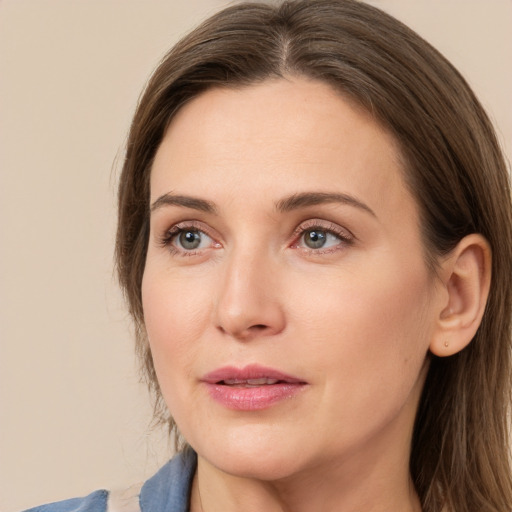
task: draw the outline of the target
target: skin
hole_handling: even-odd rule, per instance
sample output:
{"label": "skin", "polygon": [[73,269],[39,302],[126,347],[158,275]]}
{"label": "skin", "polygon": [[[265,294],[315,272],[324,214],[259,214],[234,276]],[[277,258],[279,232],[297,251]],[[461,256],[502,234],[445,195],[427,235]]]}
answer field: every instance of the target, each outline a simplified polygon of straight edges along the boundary
{"label": "skin", "polygon": [[[162,393],[181,432],[198,454],[198,467],[191,498],[191,511],[341,511],[420,511],[408,471],[411,431],[427,368],[426,356],[447,305],[448,293],[425,265],[416,202],[404,184],[399,151],[393,138],[367,114],[324,83],[291,77],[236,89],[211,89],[189,103],[174,118],[155,157],[151,178],[151,231],[142,289],[146,328]],[[241,367],[253,363],[269,366],[308,382],[299,394],[260,411],[233,411],[211,399],[201,379],[206,373],[226,365]],[[357,202],[328,202],[282,210],[282,198],[309,192],[346,194]],[[202,242],[197,250],[184,247],[175,229],[195,229]],[[306,230],[314,227],[323,231],[328,240],[323,248],[309,248]],[[197,209],[197,203],[169,200],[168,194],[198,198],[214,206],[215,212]]]}

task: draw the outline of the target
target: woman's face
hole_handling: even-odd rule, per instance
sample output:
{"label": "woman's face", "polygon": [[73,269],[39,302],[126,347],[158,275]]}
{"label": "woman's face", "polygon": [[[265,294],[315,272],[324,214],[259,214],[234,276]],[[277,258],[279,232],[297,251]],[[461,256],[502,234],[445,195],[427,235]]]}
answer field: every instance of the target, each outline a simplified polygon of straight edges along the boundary
{"label": "woman's face", "polygon": [[388,456],[407,460],[413,420],[425,374],[427,350],[439,315],[441,294],[425,265],[416,204],[403,182],[399,155],[394,139],[367,115],[325,84],[304,79],[280,79],[248,87],[209,90],[185,106],[173,120],[157,152],[151,175],[151,230],[142,290],[146,326],[156,371],[164,398],[182,434],[204,461],[229,473],[266,479],[279,479],[328,464],[354,460],[376,463]]}

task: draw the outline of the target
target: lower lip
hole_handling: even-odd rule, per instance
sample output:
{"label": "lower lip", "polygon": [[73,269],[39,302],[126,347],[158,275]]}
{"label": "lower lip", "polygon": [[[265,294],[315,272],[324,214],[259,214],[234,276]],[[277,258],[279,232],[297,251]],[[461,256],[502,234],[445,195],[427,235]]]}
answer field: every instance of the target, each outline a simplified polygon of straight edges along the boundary
{"label": "lower lip", "polygon": [[213,399],[229,409],[243,411],[252,411],[266,409],[284,400],[290,399],[294,397],[304,389],[305,385],[300,383],[281,383],[256,387],[239,387],[217,384],[206,383],[210,395]]}

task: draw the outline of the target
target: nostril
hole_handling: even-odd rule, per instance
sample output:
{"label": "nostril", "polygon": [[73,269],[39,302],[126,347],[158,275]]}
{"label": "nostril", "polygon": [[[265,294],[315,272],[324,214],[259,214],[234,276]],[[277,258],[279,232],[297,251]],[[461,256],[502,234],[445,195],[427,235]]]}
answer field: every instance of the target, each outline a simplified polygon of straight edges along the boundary
{"label": "nostril", "polygon": [[258,324],[251,326],[251,328],[250,329],[259,331],[264,330],[268,327],[267,326],[263,324]]}
{"label": "nostril", "polygon": [[[260,332],[268,329],[269,328],[267,325],[263,324],[255,324],[244,330],[241,330],[239,334],[243,336],[245,332],[245,334]],[[227,330],[222,326],[218,326],[221,332],[226,333],[232,332]]]}

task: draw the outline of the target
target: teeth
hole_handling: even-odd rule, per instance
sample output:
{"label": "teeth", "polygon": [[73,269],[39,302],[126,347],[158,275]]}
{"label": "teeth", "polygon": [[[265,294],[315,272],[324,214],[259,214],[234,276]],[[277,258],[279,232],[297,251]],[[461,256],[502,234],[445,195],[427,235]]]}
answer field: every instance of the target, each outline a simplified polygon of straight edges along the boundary
{"label": "teeth", "polygon": [[275,384],[279,381],[276,379],[264,378],[260,378],[258,379],[248,379],[247,382],[248,385],[268,385]]}
{"label": "teeth", "polygon": [[278,383],[279,381],[278,379],[264,378],[258,378],[254,379],[245,379],[247,380],[239,379],[227,379],[223,381],[225,385],[235,386],[252,387],[256,387],[264,385],[272,385]]}

